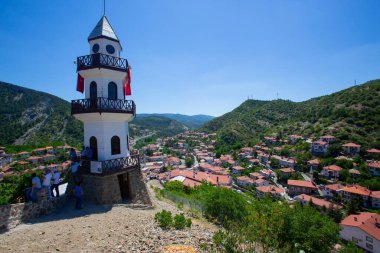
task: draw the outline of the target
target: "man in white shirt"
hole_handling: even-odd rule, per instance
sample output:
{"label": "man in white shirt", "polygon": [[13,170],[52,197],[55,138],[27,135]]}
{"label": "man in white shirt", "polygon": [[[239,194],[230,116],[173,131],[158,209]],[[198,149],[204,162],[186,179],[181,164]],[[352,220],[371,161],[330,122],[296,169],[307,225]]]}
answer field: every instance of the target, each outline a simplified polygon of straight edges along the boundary
{"label": "man in white shirt", "polygon": [[51,184],[51,180],[53,175],[50,170],[48,170],[45,175],[43,181],[42,185],[43,187],[46,191],[46,193],[48,197],[48,199],[51,199],[51,190],[50,188]]}
{"label": "man in white shirt", "polygon": [[[60,174],[55,167],[54,169],[53,167],[53,185],[51,187],[51,195],[54,197],[58,197],[60,196],[59,191],[60,178]],[[56,193],[56,195],[54,195],[54,194],[54,189]]]}

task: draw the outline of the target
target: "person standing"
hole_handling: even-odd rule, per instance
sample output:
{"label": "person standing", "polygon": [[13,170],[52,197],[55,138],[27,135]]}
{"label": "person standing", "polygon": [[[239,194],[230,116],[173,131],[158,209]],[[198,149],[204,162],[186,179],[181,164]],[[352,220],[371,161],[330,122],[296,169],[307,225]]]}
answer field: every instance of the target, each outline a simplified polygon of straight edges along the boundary
{"label": "person standing", "polygon": [[41,190],[41,183],[40,178],[35,174],[37,173],[33,173],[32,176],[32,187],[30,197],[33,202],[37,202],[38,201],[37,194],[38,191]]}
{"label": "person standing", "polygon": [[47,170],[47,171],[44,177],[42,185],[46,192],[48,199],[51,199],[51,184],[52,176],[53,176],[50,170]]}
{"label": "person standing", "polygon": [[[51,195],[54,197],[58,197],[60,196],[59,191],[60,178],[60,174],[56,168],[53,168],[53,185],[51,187]],[[56,194],[54,194],[54,189],[55,191]]]}
{"label": "person standing", "polygon": [[80,209],[82,209],[82,202],[83,190],[79,182],[77,182],[75,187],[74,190],[74,194],[76,201],[75,208],[79,210]]}
{"label": "person standing", "polygon": [[75,148],[70,148],[69,156],[71,160],[72,161],[78,160],[77,159],[77,155],[75,150],[73,149]]}

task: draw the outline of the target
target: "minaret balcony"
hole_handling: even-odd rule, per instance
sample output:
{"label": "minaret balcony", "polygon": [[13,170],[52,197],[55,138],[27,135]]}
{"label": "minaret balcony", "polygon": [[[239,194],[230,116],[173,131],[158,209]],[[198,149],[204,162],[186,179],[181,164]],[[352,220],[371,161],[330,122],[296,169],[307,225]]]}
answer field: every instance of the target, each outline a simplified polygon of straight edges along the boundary
{"label": "minaret balcony", "polygon": [[131,114],[136,115],[136,106],[133,100],[113,99],[99,97],[95,99],[89,99],[91,98],[86,99],[72,100],[71,105],[71,114],[73,115],[75,114],[92,113],[96,112],[101,113],[116,113]]}
{"label": "minaret balcony", "polygon": [[105,54],[97,53],[93,54],[77,57],[77,71],[92,69],[97,68],[103,68],[120,71],[127,72],[128,64],[128,63],[127,59],[120,58]]}
{"label": "minaret balcony", "polygon": [[103,161],[91,161],[85,160],[81,161],[81,173],[88,174],[88,173],[98,175],[106,175],[110,174],[119,173],[135,169],[140,169],[140,155],[132,155],[126,157],[114,159]]}

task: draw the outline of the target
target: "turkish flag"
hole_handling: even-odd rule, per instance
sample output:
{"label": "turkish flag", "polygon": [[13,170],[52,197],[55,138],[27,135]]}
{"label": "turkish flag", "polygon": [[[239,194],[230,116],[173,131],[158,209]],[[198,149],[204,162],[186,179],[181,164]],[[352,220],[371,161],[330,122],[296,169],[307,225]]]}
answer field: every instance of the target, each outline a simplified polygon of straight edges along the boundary
{"label": "turkish flag", "polygon": [[130,66],[128,66],[126,80],[125,78],[124,87],[124,95],[126,96],[131,95],[131,70]]}
{"label": "turkish flag", "polygon": [[84,92],[84,79],[78,72],[77,83],[77,91],[78,91],[82,93]]}

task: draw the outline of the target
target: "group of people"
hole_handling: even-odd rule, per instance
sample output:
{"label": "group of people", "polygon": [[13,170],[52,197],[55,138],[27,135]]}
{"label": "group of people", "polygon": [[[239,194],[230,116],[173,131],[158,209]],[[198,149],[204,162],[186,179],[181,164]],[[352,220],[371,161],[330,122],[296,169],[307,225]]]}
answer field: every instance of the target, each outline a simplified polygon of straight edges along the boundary
{"label": "group of people", "polygon": [[48,169],[44,172],[42,180],[42,185],[39,176],[35,173],[32,174],[32,188],[27,194],[28,199],[32,200],[33,202],[37,202],[38,199],[37,194],[40,190],[45,190],[48,198],[49,199],[60,196],[59,191],[59,185],[61,180],[60,176],[60,172],[55,168],[51,169],[53,170]]}
{"label": "group of people", "polygon": [[[80,156],[81,159],[86,160],[92,160],[93,158],[93,151],[91,147],[84,147],[83,145],[82,150]],[[79,160],[76,152],[74,148],[71,148],[69,154],[70,158],[72,161],[76,161]]]}

